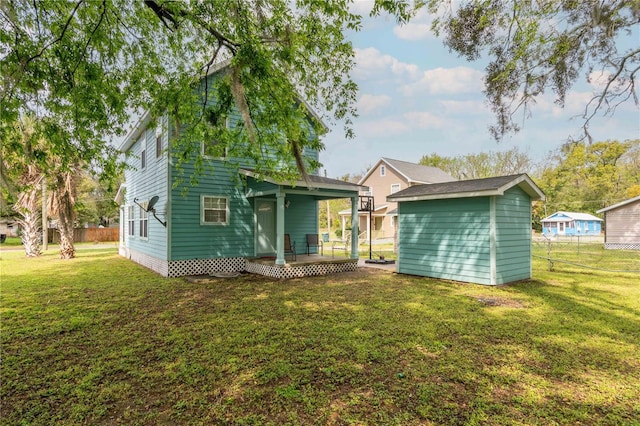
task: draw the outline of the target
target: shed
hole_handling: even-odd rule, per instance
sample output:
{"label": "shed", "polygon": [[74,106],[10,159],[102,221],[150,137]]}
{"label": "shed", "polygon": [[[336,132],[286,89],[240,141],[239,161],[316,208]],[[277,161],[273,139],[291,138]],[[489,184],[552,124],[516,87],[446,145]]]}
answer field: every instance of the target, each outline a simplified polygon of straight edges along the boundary
{"label": "shed", "polygon": [[623,249],[640,250],[640,195],[597,211],[597,213],[604,213],[605,221],[605,249]]}
{"label": "shed", "polygon": [[397,271],[401,273],[489,285],[497,285],[531,278],[531,201],[544,199],[544,194],[527,174],[506,176],[414,186],[389,196],[386,200],[398,202],[398,241],[399,245]]}

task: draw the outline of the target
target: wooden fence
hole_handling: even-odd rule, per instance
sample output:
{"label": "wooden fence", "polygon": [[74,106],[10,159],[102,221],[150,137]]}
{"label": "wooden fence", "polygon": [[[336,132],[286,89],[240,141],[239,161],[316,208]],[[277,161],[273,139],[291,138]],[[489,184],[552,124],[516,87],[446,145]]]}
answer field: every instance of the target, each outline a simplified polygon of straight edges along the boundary
{"label": "wooden fence", "polygon": [[[74,231],[74,242],[115,242],[119,240],[119,227],[113,228],[76,228]],[[60,239],[58,230],[54,228],[50,228],[48,231],[48,239],[49,243],[59,243]]]}

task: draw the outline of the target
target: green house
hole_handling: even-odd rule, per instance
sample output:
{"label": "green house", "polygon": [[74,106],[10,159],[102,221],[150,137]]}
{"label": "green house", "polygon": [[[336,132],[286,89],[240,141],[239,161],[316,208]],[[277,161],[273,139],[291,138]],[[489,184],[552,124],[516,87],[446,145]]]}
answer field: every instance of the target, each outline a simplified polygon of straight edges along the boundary
{"label": "green house", "polygon": [[[285,182],[258,175],[254,172],[255,159],[228,158],[225,150],[211,156],[206,150],[210,141],[200,141],[202,150],[193,154],[191,161],[177,166],[172,156],[174,131],[169,114],[154,119],[147,112],[138,121],[119,148],[126,156],[125,180],[115,200],[120,203],[120,254],[165,276],[176,276],[249,271],[280,278],[355,270],[357,266],[357,224],[352,240],[350,258],[322,263],[291,265],[291,260],[299,254],[307,253],[306,234],[318,234],[318,201],[336,198],[350,198],[353,212],[357,218],[358,193],[365,187],[319,176],[314,171],[306,181]],[[190,184],[187,191],[175,182],[196,173],[196,160],[201,160],[205,168],[195,184]],[[304,147],[303,158],[318,160],[318,151]],[[225,126],[238,126],[241,118],[237,113],[226,121]],[[226,70],[221,67],[206,78],[219,78]],[[319,119],[308,106],[309,119]]]}
{"label": "green house", "polygon": [[544,199],[544,194],[526,174],[413,186],[387,197],[387,201],[398,202],[398,254],[397,271],[401,273],[489,285],[498,285],[531,278],[531,201]]}

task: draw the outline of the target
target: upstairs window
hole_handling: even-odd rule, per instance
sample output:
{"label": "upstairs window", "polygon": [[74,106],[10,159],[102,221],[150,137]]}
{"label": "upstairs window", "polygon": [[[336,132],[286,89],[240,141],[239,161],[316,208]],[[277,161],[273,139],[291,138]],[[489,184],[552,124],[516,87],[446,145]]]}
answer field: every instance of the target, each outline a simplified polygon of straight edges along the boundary
{"label": "upstairs window", "polygon": [[140,139],[141,149],[140,155],[141,165],[141,169],[145,169],[146,167],[146,141],[144,133],[143,135]]}
{"label": "upstairs window", "polygon": [[400,191],[401,187],[402,186],[398,183],[399,184],[392,184],[391,187],[391,194],[393,194]]}
{"label": "upstairs window", "polygon": [[156,136],[156,158],[160,158],[162,156],[163,148],[163,138],[162,134]]}
{"label": "upstairs window", "polygon": [[201,224],[210,225],[221,225],[228,224],[229,215],[228,200],[226,197],[210,196],[203,195],[201,198]]}
{"label": "upstairs window", "polygon": [[[212,158],[223,159],[227,158],[227,149],[221,141],[214,139],[207,141],[202,142],[202,156],[208,158]],[[229,118],[227,117],[224,124],[226,129],[229,129]]]}
{"label": "upstairs window", "polygon": [[128,235],[130,236],[134,236],[135,234],[135,229],[134,210],[134,206],[132,205],[127,207],[128,212],[127,216],[128,224]]}
{"label": "upstairs window", "polygon": [[386,176],[386,167],[383,165],[381,165],[380,168],[380,176]]}

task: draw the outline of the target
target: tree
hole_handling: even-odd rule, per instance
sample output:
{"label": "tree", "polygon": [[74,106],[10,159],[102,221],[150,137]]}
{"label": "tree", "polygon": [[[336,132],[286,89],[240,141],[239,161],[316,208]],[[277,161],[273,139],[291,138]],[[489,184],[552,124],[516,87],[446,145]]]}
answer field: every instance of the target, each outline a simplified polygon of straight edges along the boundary
{"label": "tree", "polygon": [[546,203],[553,211],[560,210],[594,212],[599,209],[619,202],[629,197],[640,183],[640,170],[637,163],[637,158],[640,147],[640,140],[622,141],[606,141],[590,144],[583,142],[569,143],[564,145],[552,154],[538,179],[539,185],[546,195]]}
{"label": "tree", "polygon": [[[178,162],[196,150],[197,142],[212,135],[212,127],[234,107],[242,113],[243,126],[238,133],[223,135],[222,140],[242,140],[229,146],[231,153],[256,159],[257,172],[277,170],[281,164],[292,164],[280,172],[284,176],[293,177],[306,168],[300,154],[306,146],[320,150],[320,142],[309,137],[309,125],[320,131],[323,125],[317,120],[309,120],[302,98],[308,102],[327,119],[345,120],[349,136],[357,88],[347,74],[353,65],[353,49],[342,33],[345,29],[358,27],[360,17],[349,12],[346,4],[310,1],[293,4],[283,0],[186,2],[105,0],[98,2],[78,1],[72,2],[39,2],[5,1],[0,6],[1,27],[0,42],[5,53],[0,62],[5,84],[2,91],[3,123],[14,121],[21,112],[29,111],[48,120],[47,135],[63,158],[70,153],[89,164],[97,159],[101,168],[112,171],[116,153],[102,139],[102,135],[121,135],[131,110],[150,109],[156,118],[167,111],[174,122],[177,139],[173,152]],[[229,66],[224,78],[213,83],[204,77],[226,59]],[[206,104],[211,98],[216,98],[215,108]]]}
{"label": "tree", "polygon": [[42,158],[44,154],[44,144],[38,132],[38,124],[32,117],[24,116],[19,121],[12,123],[11,130],[0,146],[0,151],[2,159],[1,178],[3,193],[3,198],[15,201],[11,207],[17,214],[17,221],[21,229],[21,237],[26,256],[31,257],[39,256],[41,252],[39,242],[41,235],[41,187],[44,177]]}
{"label": "tree", "polygon": [[[519,130],[514,115],[521,110],[527,116],[531,106],[546,92],[553,91],[557,105],[564,106],[567,93],[582,76],[588,81],[599,77],[602,83],[583,110],[583,134],[578,140],[586,138],[592,142],[589,132],[589,123],[596,114],[613,114],[619,105],[631,99],[638,105],[636,82],[640,68],[640,49],[637,42],[637,29],[640,22],[640,2],[633,0],[602,1],[598,0],[575,1],[571,0],[545,1],[516,0],[511,2],[492,0],[469,0],[460,2],[459,8],[452,8],[449,1],[427,1],[430,11],[441,15],[434,22],[434,28],[450,49],[469,60],[476,60],[485,56],[489,59],[485,77],[485,93],[498,121],[490,130],[498,140],[506,133]],[[620,42],[621,37],[628,37],[630,47],[625,49]]]}
{"label": "tree", "polygon": [[456,157],[441,156],[435,153],[424,156],[420,159],[419,164],[440,168],[456,178],[461,180],[482,178],[532,172],[533,164],[529,155],[525,152],[520,151],[518,147],[514,147],[509,150],[496,152],[472,154],[468,154]]}

